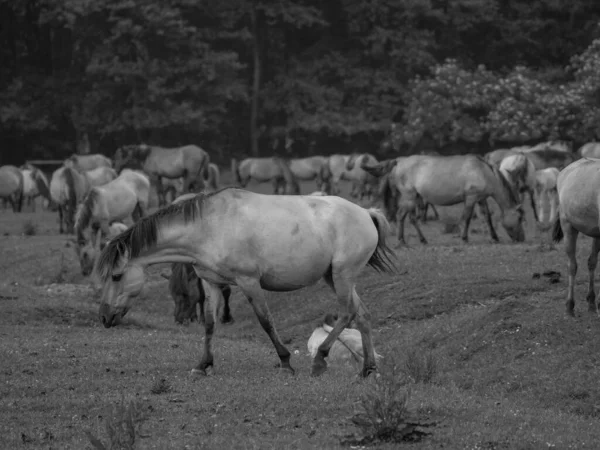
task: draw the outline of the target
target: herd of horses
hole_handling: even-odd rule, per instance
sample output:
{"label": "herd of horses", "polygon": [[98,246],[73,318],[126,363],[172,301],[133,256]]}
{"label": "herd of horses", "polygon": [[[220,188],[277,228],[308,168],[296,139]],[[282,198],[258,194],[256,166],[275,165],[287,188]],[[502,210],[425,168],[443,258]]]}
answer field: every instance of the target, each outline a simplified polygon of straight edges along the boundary
{"label": "herd of horses", "polygon": [[[195,319],[197,299],[205,329],[204,352],[193,372],[203,374],[213,365],[211,342],[218,313],[224,307],[222,322],[232,322],[228,303],[232,285],[238,286],[247,298],[280,357],[280,369],[293,373],[289,352],[278,336],[266,303],[266,291],[294,291],[323,280],[331,287],[344,311],[326,331],[327,335],[313,351],[313,376],[325,372],[330,348],[354,319],[362,339],[364,377],[376,369],[376,358],[372,344],[370,315],[356,291],[356,278],[366,264],[381,272],[394,272],[396,255],[389,246],[390,222],[397,221],[398,245],[405,245],[404,224],[407,217],[423,243],[428,242],[418,223],[426,217],[427,209],[464,203],[462,238],[467,243],[469,226],[477,206],[484,217],[493,241],[499,240],[486,199],[493,198],[500,211],[500,222],[513,242],[524,241],[524,202],[528,196],[535,220],[543,231],[553,227],[552,236],[556,242],[565,237],[569,265],[568,314],[574,314],[575,243],[579,232],[595,238],[588,264],[590,275],[588,298],[590,311],[597,312],[593,279],[600,247],[600,144],[590,142],[574,153],[564,142],[548,142],[537,146],[495,150],[483,156],[471,155],[442,156],[434,152],[379,161],[371,154],[316,156],[290,160],[277,157],[232,159],[233,187],[221,188],[219,170],[204,150],[194,144],[172,149],[145,145],[128,145],[118,149],[112,160],[102,155],[72,155],[53,174],[49,182],[37,167],[0,166],[0,197],[7,199],[20,212],[24,198],[40,195],[58,211],[60,233],[75,234],[76,249],[84,276],[94,271],[102,286],[100,320],[107,329],[119,323],[144,285],[146,266],[171,262],[170,290],[176,304],[175,320]],[[341,180],[352,182],[352,198],[370,201],[368,209],[339,196]],[[273,184],[273,195],[258,194],[243,189],[251,182]],[[309,195],[300,195],[299,181],[314,180],[318,190]],[[159,210],[149,215],[150,192],[153,186],[157,191]]]}

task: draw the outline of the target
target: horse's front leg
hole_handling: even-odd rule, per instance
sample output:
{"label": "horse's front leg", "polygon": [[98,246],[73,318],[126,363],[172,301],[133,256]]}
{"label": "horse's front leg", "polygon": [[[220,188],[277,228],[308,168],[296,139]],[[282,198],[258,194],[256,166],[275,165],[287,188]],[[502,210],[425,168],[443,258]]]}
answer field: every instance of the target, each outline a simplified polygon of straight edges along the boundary
{"label": "horse's front leg", "polygon": [[589,281],[587,297],[588,305],[588,309],[590,313],[597,314],[598,312],[596,302],[596,298],[594,282],[594,276],[598,261],[598,253],[600,250],[600,238],[593,238],[592,246],[590,254],[588,259]]}
{"label": "horse's front leg", "polygon": [[206,309],[206,301],[204,304],[204,324],[205,330],[204,349],[202,357],[198,365],[192,369],[192,374],[197,374],[206,375],[206,368],[214,366],[213,362],[214,360],[211,348],[211,344],[214,331],[218,308],[222,295],[219,287],[204,280],[198,279],[202,284],[203,290],[208,299],[209,307]]}
{"label": "horse's front leg", "polygon": [[491,212],[487,203],[486,199],[478,201],[479,206],[483,210],[489,230],[491,238],[494,242],[499,242],[499,239],[493,225],[492,219]]}
{"label": "horse's front leg", "polygon": [[527,192],[529,196],[532,209],[533,209],[534,219],[536,223],[539,223],[540,219],[539,221],[538,211],[535,198],[533,190],[532,190],[528,188],[526,191]]}
{"label": "horse's front leg", "polygon": [[229,285],[221,286],[221,291],[224,299],[223,314],[221,318],[221,323],[225,324],[228,323],[234,323],[234,320],[231,314],[229,301],[231,294],[231,288]]}
{"label": "horse's front leg", "polygon": [[[565,250],[568,260],[568,288],[566,306],[566,313],[571,316],[574,316],[574,307],[575,303],[574,298],[574,293],[575,279],[578,267],[576,257],[576,243],[579,232],[565,220],[561,218],[561,227],[564,233],[565,245]],[[594,239],[594,247],[595,243],[596,239]]]}
{"label": "horse's front leg", "polygon": [[59,224],[59,234],[63,234],[64,233],[63,224],[63,209],[62,205],[59,204],[58,206]]}
{"label": "horse's front leg", "polygon": [[404,233],[404,222],[406,217],[411,211],[410,205],[404,204],[400,204],[397,211],[397,223],[398,227],[397,232],[397,238],[398,242],[397,247],[406,246],[406,243]]}
{"label": "horse's front leg", "polygon": [[245,277],[244,278],[236,279],[236,283],[246,296],[252,307],[261,325],[271,340],[275,348],[280,360],[280,368],[284,371],[293,374],[294,370],[290,364],[290,352],[283,344],[275,328],[266,300],[266,296],[264,291],[261,287],[258,278]]}

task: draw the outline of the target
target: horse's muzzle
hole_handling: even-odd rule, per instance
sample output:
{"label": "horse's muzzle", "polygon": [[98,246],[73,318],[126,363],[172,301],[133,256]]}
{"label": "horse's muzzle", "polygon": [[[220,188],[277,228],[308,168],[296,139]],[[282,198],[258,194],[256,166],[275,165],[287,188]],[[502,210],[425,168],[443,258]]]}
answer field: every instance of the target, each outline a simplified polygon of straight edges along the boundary
{"label": "horse's muzzle", "polygon": [[116,308],[112,307],[106,303],[102,303],[100,307],[99,314],[100,320],[105,328],[110,328],[119,324],[121,319],[125,316],[129,308],[123,307],[118,307]]}

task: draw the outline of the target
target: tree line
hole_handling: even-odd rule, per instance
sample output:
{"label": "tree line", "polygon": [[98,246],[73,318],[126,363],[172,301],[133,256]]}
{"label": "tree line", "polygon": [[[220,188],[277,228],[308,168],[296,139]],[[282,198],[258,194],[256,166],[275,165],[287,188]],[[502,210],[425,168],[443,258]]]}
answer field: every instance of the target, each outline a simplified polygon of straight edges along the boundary
{"label": "tree line", "polygon": [[119,145],[143,142],[171,147],[191,143],[202,146],[218,161],[233,155],[305,155],[355,151],[370,152],[382,157],[433,148],[441,152],[482,151],[494,147],[552,139],[572,140],[578,144],[598,138],[600,95],[600,4],[592,0],[301,0],[67,0],[0,0],[0,164],[20,163],[26,158],[64,158],[88,140],[92,151],[111,155]]}

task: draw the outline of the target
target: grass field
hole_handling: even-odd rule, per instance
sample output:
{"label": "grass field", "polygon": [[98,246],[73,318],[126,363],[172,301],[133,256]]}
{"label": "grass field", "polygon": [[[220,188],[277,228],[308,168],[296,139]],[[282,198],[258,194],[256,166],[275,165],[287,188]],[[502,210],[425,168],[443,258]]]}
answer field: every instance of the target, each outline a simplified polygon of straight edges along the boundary
{"label": "grass field", "polygon": [[[161,274],[169,267],[151,267],[143,293],[120,327],[104,329],[97,318],[98,299],[95,287],[80,275],[75,253],[67,238],[58,234],[57,213],[39,212],[0,213],[0,448],[71,449],[92,448],[86,430],[106,442],[105,422],[120,399],[137,401],[145,417],[134,448],[163,449],[310,449],[341,448],[340,437],[357,430],[351,421],[358,401],[374,382],[359,380],[356,368],[334,364],[322,378],[311,378],[306,342],[321,316],[338,309],[334,297],[324,283],[296,292],[269,295],[269,304],[280,334],[294,354],[292,361],[297,376],[284,376],[273,367],[278,360],[272,345],[236,287],[231,302],[235,324],[218,326],[214,342],[215,372],[207,377],[192,377],[190,371],[200,357],[204,329],[197,325],[177,326],[172,318],[173,304]],[[576,319],[565,317],[566,261],[561,247],[551,251],[528,218],[527,241],[513,245],[499,226],[500,244],[491,244],[482,219],[473,221],[470,244],[462,244],[457,232],[445,233],[443,224],[459,217],[461,209],[439,208],[443,220],[422,226],[430,244],[422,247],[410,225],[406,227],[409,247],[397,250],[400,275],[380,275],[367,267],[358,281],[358,290],[373,314],[376,350],[405,368],[408,360],[427,356],[438,364],[433,381],[409,384],[408,408],[414,416],[435,421],[431,435],[416,443],[401,445],[415,449],[600,449],[600,385],[597,379],[600,367],[599,319],[588,316],[585,303],[589,238],[579,239],[580,270],[576,290]],[[545,276],[533,280],[531,275],[549,270],[563,272],[561,281],[552,285]],[[397,443],[380,443],[377,448],[399,448]],[[25,223],[34,224],[30,236],[24,235]],[[305,194],[315,189],[303,185]]]}

